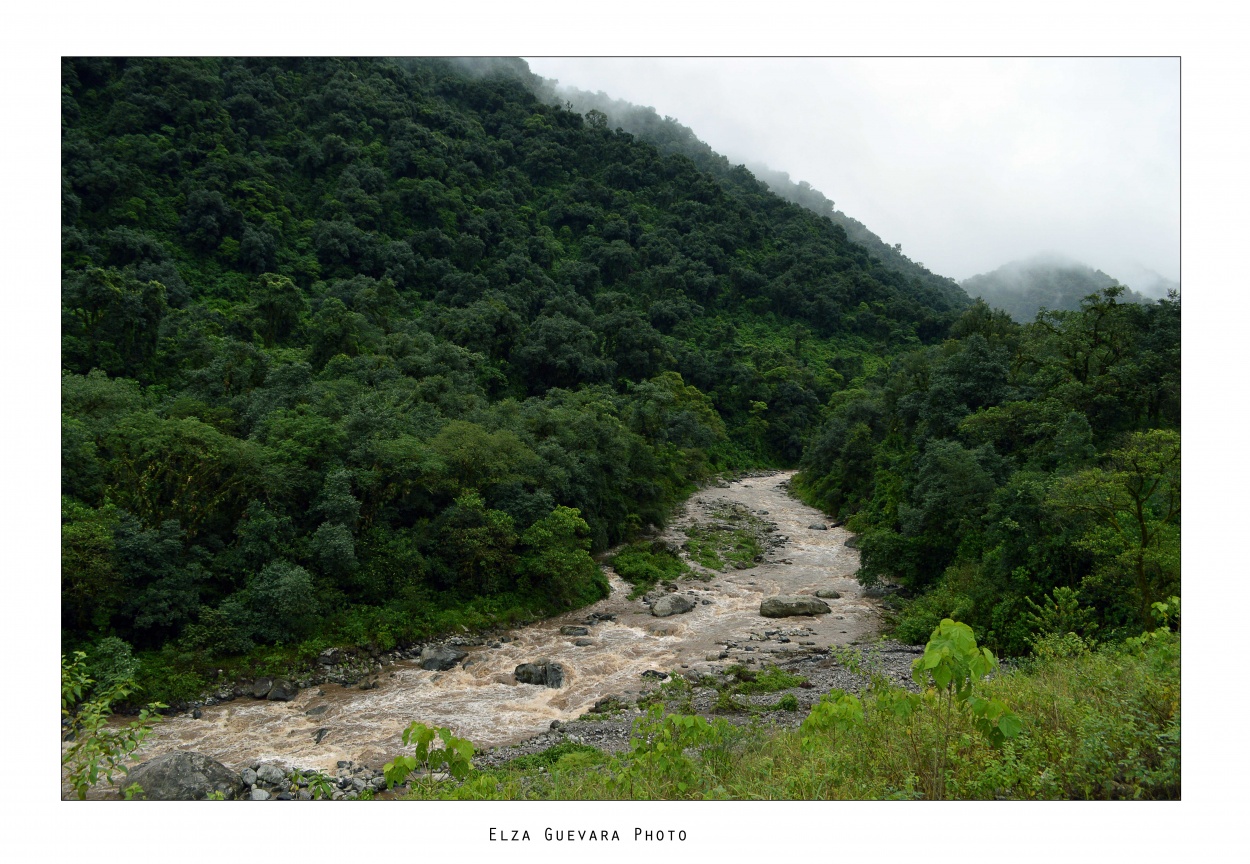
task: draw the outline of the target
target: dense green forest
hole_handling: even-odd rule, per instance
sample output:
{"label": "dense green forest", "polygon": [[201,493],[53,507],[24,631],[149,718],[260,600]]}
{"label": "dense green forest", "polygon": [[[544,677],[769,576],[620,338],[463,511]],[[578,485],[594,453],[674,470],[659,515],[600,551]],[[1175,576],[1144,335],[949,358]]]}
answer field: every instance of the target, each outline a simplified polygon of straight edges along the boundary
{"label": "dense green forest", "polygon": [[1152,606],[1180,593],[1180,301],[1175,295],[1153,304],[1121,303],[1121,286],[1085,298],[1078,310],[1046,312],[1024,327],[980,301],[966,312],[942,344],[903,354],[830,401],[830,416],[803,456],[797,485],[805,499],[845,518],[861,538],[861,582],[888,579],[912,599],[903,611],[897,635],[920,642],[944,616],[969,623],[995,651],[1024,654],[1038,635],[1074,633],[1092,640],[1118,641],[1151,628]]}
{"label": "dense green forest", "polygon": [[[147,698],[193,699],[222,665],[294,662],[335,643],[387,647],[461,625],[505,623],[590,601],[606,589],[590,556],[661,522],[697,481],[716,471],[797,464],[814,434],[807,472],[814,478],[849,407],[875,395],[899,374],[889,357],[929,357],[957,378],[969,329],[968,300],[950,280],[889,267],[827,218],[775,196],[745,168],[612,127],[604,113],[551,104],[542,83],[519,62],[478,67],[446,60],[66,59],[62,89],[62,646],[116,657],[134,652]],[[992,365],[1020,339],[998,323],[981,349]],[[874,425],[870,434],[903,449],[918,446],[910,430]],[[1138,423],[1168,425],[1173,403],[1164,396]],[[969,410],[1006,404],[1014,377]],[[1093,444],[1112,445],[1096,417]]]}
{"label": "dense green forest", "polygon": [[[754,163],[746,167],[777,196],[827,218],[844,229],[850,239],[887,267],[924,286],[927,300],[940,309],[964,306],[967,302],[965,293],[954,280],[935,274],[903,254],[901,244],[889,245],[859,221],[836,209],[834,202],[805,181],[793,182],[787,173]],[[541,81],[535,87],[550,102],[569,105],[584,114],[594,111],[602,113],[611,127],[621,129],[654,144],[664,153],[675,153],[687,156],[702,169],[723,179],[738,167],[698,138],[692,130],[670,117],[661,118],[653,108],[636,106],[626,101],[614,99],[603,93],[592,93],[567,86],[553,87],[551,82]],[[506,61],[494,60],[478,60],[471,63],[474,68],[493,68]]]}

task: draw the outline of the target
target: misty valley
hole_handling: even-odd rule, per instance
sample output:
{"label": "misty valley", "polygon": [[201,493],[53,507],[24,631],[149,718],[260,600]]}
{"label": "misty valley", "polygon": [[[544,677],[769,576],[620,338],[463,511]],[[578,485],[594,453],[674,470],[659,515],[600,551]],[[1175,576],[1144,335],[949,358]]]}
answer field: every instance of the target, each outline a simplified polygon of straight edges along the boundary
{"label": "misty valley", "polygon": [[517,59],[63,58],[61,104],[61,797],[134,800],[1175,799],[1180,797],[1180,285],[1155,274],[1133,287],[1073,259],[1044,255],[957,282],[914,262],[811,186],[765,165],[734,164],[675,120],[606,95],[557,86]]}

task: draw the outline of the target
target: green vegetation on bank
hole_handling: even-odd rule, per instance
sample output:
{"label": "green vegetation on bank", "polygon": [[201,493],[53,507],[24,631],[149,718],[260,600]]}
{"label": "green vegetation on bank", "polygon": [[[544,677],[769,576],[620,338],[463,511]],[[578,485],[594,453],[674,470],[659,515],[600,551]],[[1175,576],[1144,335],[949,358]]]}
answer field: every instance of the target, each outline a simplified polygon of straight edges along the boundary
{"label": "green vegetation on bank", "polygon": [[679,555],[662,543],[654,541],[640,541],[628,545],[612,556],[609,562],[617,574],[634,586],[629,599],[639,598],[658,583],[672,583],[690,574],[691,570]]}
{"label": "green vegetation on bank", "polygon": [[[412,799],[702,799],[799,800],[968,799],[980,800],[1175,799],[1180,797],[1180,645],[1166,618],[1177,607],[1159,603],[1163,626],[1120,643],[1096,647],[1072,633],[1038,639],[1036,656],[1012,670],[981,678],[989,663],[966,665],[981,653],[967,628],[946,620],[934,635],[915,673],[927,686],[917,695],[878,679],[860,697],[836,691],[821,699],[798,729],[780,729],[761,723],[742,725],[670,711],[678,707],[675,688],[636,722],[629,750],[617,756],[568,742],[534,756],[517,758],[499,768],[468,773],[463,782],[421,783],[407,793]],[[956,649],[929,660],[950,638],[964,639],[966,651]]]}
{"label": "green vegetation on bank", "polygon": [[943,344],[903,354],[832,399],[826,421],[805,452],[794,486],[801,499],[843,519],[860,536],[861,582],[887,581],[903,589],[896,633],[905,642],[918,642],[945,616],[970,623],[995,652],[1026,655],[1036,632],[1077,635],[1116,643],[1150,625],[1152,604],[1180,594],[1180,301],[1176,295],[1152,304],[1123,303],[1118,286],[1086,298],[1078,311],[1045,312],[1023,327],[979,302],[966,312]]}

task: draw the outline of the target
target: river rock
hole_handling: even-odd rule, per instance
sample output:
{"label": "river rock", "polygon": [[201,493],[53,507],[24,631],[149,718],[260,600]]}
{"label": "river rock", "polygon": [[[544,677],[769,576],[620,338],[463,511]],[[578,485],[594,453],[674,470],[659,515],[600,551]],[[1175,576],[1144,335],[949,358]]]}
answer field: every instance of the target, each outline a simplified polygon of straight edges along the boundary
{"label": "river rock", "polygon": [[256,772],[257,782],[272,786],[284,785],[286,778],[285,773],[277,766],[265,763],[261,765]]}
{"label": "river rock", "polygon": [[669,677],[668,673],[663,672],[656,670],[647,670],[640,674],[642,678],[662,681]]}
{"label": "river rock", "polygon": [[272,678],[266,677],[255,679],[252,686],[251,693],[254,698],[261,699],[265,698],[272,687],[274,682]]}
{"label": "river rock", "polygon": [[682,594],[668,594],[655,601],[651,608],[651,615],[658,617],[665,617],[688,612],[695,607],[695,602],[687,596]]}
{"label": "river rock", "polygon": [[857,535],[853,535],[844,542],[845,547],[857,550],[859,549],[859,538]]}
{"label": "river rock", "polygon": [[835,599],[839,599],[841,596],[840,592],[832,588],[819,588],[814,593],[817,598]]}
{"label": "river rock", "polygon": [[142,788],[145,800],[203,800],[211,792],[220,792],[229,800],[233,800],[245,790],[240,777],[220,763],[202,754],[191,752],[177,752],[157,757],[139,765],[129,771],[125,782],[127,786],[135,782]]}
{"label": "river rock", "polygon": [[318,716],[325,713],[329,709],[328,705],[323,704],[309,709],[304,713],[308,716]]}
{"label": "river rock", "polygon": [[586,647],[595,644],[593,639],[587,638],[579,638],[573,641],[574,647]]}
{"label": "river rock", "polygon": [[565,625],[560,628],[560,634],[566,636],[585,636],[589,635],[589,631],[585,626]]}
{"label": "river rock", "polygon": [[269,792],[263,789],[258,788],[251,790],[250,799],[254,801],[263,801],[267,800],[271,797]]}
{"label": "river rock", "polygon": [[829,529],[825,524],[821,523],[813,523],[808,526],[810,530],[814,530],[825,531]]}
{"label": "river rock", "polygon": [[298,688],[291,682],[285,679],[276,679],[273,683],[266,696],[267,700],[274,701],[291,701],[299,692]]}
{"label": "river rock", "polygon": [[559,663],[543,662],[520,664],[514,669],[514,676],[518,683],[537,685],[552,688],[558,688],[562,686],[564,679],[564,669]]}
{"label": "river rock", "polygon": [[831,612],[830,607],[821,600],[811,596],[803,595],[779,595],[765,599],[761,604],[760,613],[764,617],[776,618],[805,615],[814,615],[827,614]]}
{"label": "river rock", "polygon": [[244,786],[250,787],[257,782],[257,776],[256,771],[249,767],[241,771],[241,780]]}
{"label": "river rock", "polygon": [[331,666],[338,665],[344,658],[344,649],[336,647],[332,647],[324,650],[318,656],[318,664],[326,666]]}
{"label": "river rock", "polygon": [[419,663],[420,667],[427,670],[440,671],[451,669],[467,656],[467,652],[449,645],[429,645],[422,650]]}

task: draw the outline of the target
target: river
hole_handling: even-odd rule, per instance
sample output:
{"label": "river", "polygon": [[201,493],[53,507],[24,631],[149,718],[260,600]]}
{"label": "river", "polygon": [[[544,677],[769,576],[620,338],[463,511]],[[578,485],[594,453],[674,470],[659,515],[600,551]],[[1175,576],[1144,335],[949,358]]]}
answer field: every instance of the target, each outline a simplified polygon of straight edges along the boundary
{"label": "river", "polygon": [[[238,771],[257,760],[331,772],[341,759],[376,767],[402,751],[400,733],[413,720],[448,728],[480,749],[517,743],[547,730],[553,720],[567,721],[582,715],[604,696],[636,694],[644,688],[644,670],[715,670],[741,658],[767,659],[768,653],[846,644],[873,637],[880,627],[879,609],[853,578],[859,554],[844,544],[850,535],[843,529],[813,530],[812,523],[829,524],[820,512],[797,501],[786,492],[792,472],[779,472],[704,488],[693,495],[660,538],[679,544],[690,525],[712,521],[728,505],[740,505],[771,526],[771,546],[756,567],[713,574],[709,581],[683,580],[678,587],[698,602],[692,612],[665,618],[654,617],[640,600],[627,600],[630,586],[609,571],[612,595],[592,606],[510,632],[513,641],[471,648],[465,663],[447,672],[421,670],[415,661],[399,661],[380,672],[377,689],[363,690],[330,684],[304,689],[290,703],[243,699],[203,708],[200,720],[184,713],[159,723],[137,755],[142,760],[175,750],[199,751]],[[810,593],[819,588],[835,588],[842,597],[828,600],[832,615],[769,620],[759,615],[760,600],[775,594]],[[565,685],[558,689],[516,683],[512,672],[517,665],[542,659],[560,663],[565,669]],[[593,612],[617,617],[589,625],[589,644],[579,646],[558,631],[565,624],[585,625]],[[751,635],[781,628],[797,632],[790,644],[752,640]]]}

